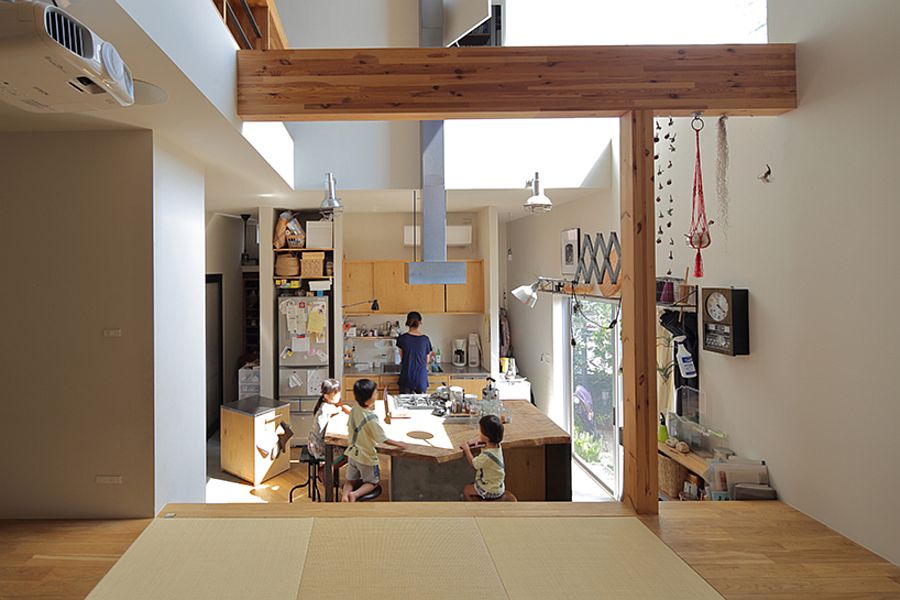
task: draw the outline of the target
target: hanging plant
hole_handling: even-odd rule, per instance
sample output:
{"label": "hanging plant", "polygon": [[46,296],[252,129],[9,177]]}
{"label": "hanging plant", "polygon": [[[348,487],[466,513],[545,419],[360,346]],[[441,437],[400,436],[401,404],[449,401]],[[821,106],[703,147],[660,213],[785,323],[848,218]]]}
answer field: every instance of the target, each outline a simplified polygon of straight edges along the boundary
{"label": "hanging plant", "polygon": [[703,277],[703,266],[701,250],[708,247],[711,241],[704,200],[702,174],[700,144],[700,132],[704,126],[703,120],[697,115],[691,120],[691,126],[695,133],[696,156],[692,192],[692,211],[691,228],[687,237],[690,246],[696,250],[694,270],[694,276],[698,278]]}
{"label": "hanging plant", "polygon": [[727,135],[727,127],[726,123],[728,118],[725,114],[718,119],[717,128],[717,150],[716,173],[716,189],[719,206],[718,220],[727,238],[727,233],[729,209],[729,195],[727,174],[729,163],[729,151]]}

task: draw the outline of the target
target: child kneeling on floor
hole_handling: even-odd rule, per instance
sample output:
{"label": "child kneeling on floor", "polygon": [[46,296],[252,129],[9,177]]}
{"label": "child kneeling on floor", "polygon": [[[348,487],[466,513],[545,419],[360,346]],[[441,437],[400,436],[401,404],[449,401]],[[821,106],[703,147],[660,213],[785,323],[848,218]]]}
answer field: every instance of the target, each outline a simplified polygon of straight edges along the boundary
{"label": "child kneeling on floor", "polygon": [[353,502],[374,490],[380,482],[379,466],[376,445],[382,443],[402,448],[407,446],[402,442],[388,439],[383,430],[374,409],[374,395],[378,385],[370,379],[361,379],[354,384],[354,395],[358,406],[354,406],[350,413],[348,425],[349,446],[345,454],[348,460],[346,478],[342,492],[342,502]]}
{"label": "child kneeling on floor", "polygon": [[[460,445],[467,460],[476,472],[475,482],[466,486],[463,492],[468,499],[495,500],[502,498],[505,492],[505,470],[502,450],[500,446],[504,433],[504,427],[499,417],[495,415],[485,415],[479,420],[480,433],[479,438]],[[473,457],[472,449],[481,448],[480,454]]]}

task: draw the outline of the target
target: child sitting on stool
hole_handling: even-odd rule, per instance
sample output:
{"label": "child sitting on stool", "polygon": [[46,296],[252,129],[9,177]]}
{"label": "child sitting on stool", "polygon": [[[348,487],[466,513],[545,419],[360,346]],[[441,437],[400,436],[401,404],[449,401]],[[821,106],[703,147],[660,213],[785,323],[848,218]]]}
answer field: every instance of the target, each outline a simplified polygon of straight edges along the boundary
{"label": "child sitting on stool", "polygon": [[[312,427],[308,435],[308,450],[311,456],[320,461],[325,458],[324,437],[327,426],[331,418],[339,414],[342,410],[349,414],[351,410],[341,402],[341,383],[334,379],[326,379],[321,383],[320,396],[314,408],[314,418]],[[345,457],[341,456],[333,462],[336,467],[342,466]],[[325,468],[320,464],[318,476],[319,481],[323,479],[321,469]]]}
{"label": "child sitting on stool", "polygon": [[[376,383],[369,379],[361,379],[355,383],[353,388],[355,399],[358,405],[351,410],[348,424],[349,446],[345,454],[348,460],[346,479],[342,492],[342,502],[353,502],[374,490],[380,482],[379,466],[376,445],[381,442],[404,449],[407,444],[387,438],[374,411],[374,394],[377,388]],[[361,482],[359,488],[354,489]]]}
{"label": "child sitting on stool", "polygon": [[[500,419],[495,415],[484,415],[479,422],[480,432],[479,439],[462,444],[461,447],[469,464],[476,470],[475,484],[469,484],[464,488],[463,492],[467,499],[478,500],[496,500],[502,498],[505,492],[505,471],[503,455],[500,446],[504,433],[504,427]],[[481,447],[481,452],[477,457],[473,457],[472,449]]]}

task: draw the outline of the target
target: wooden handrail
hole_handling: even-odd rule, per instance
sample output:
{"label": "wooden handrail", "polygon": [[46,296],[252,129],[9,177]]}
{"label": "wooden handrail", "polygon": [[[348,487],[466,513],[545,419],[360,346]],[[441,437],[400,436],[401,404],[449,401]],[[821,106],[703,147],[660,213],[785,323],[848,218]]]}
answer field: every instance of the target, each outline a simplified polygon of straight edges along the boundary
{"label": "wooden handrail", "polygon": [[241,49],[263,50],[276,49],[286,49],[288,45],[282,24],[274,0],[213,0],[214,5],[237,43]]}

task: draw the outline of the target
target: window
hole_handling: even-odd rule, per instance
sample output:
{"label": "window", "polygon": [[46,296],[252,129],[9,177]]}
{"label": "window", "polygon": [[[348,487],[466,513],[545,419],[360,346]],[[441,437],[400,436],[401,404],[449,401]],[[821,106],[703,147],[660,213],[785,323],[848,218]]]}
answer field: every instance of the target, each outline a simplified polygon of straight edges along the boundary
{"label": "window", "polygon": [[580,310],[574,310],[574,300],[568,300],[568,313],[570,317],[570,339],[575,341],[570,350],[570,379],[568,387],[571,399],[570,418],[570,431],[573,442],[573,456],[601,485],[617,496],[619,488],[621,453],[618,437],[618,419],[620,399],[619,364],[619,327],[609,328],[609,324],[616,318],[617,304],[608,301],[583,297],[578,299]]}

